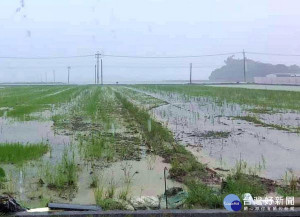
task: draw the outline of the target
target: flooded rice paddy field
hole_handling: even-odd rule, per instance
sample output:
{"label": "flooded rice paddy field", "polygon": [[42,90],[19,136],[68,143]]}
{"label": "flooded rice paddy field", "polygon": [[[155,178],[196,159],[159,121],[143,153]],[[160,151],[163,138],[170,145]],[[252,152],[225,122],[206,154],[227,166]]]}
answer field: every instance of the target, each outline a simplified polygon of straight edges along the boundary
{"label": "flooded rice paddy field", "polygon": [[[143,140],[143,136],[136,123],[127,113],[123,111],[121,103],[115,98],[115,90],[109,87],[78,87],[12,87],[0,89],[0,105],[2,113],[0,119],[0,145],[19,144],[25,146],[41,143],[49,147],[48,151],[36,159],[27,161],[23,163],[11,162],[2,156],[1,168],[6,172],[6,181],[1,187],[0,192],[15,195],[25,206],[32,207],[45,206],[46,202],[52,201],[85,204],[95,204],[99,199],[95,192],[103,191],[103,197],[109,197],[117,199],[126,199],[136,196],[156,196],[164,193],[164,187],[163,172],[165,167],[170,169],[170,164],[164,163],[164,159],[149,151]],[[167,187],[183,186],[177,182],[169,179]]]}
{"label": "flooded rice paddy field", "polygon": [[[227,96],[223,94],[231,88],[202,87],[182,85],[136,85],[132,86],[77,86],[7,87],[0,89],[0,147],[6,154],[0,154],[0,167],[4,170],[5,178],[0,176],[0,193],[7,193],[13,195],[26,207],[43,207],[49,201],[85,204],[97,204],[107,209],[124,209],[132,198],[143,196],[155,196],[164,194],[164,168],[168,169],[168,188],[181,187],[189,191],[188,204],[199,207],[219,207],[219,201],[198,204],[192,197],[196,188],[207,188],[196,182],[205,183],[209,186],[221,187],[221,177],[226,178],[238,162],[247,162],[247,169],[249,173],[276,180],[282,179],[287,171],[296,176],[300,176],[300,166],[298,158],[300,151],[299,128],[300,124],[299,101],[299,93],[276,91],[263,93],[236,91],[246,96],[238,96],[236,92]],[[35,151],[37,146],[43,146],[45,151]],[[12,145],[17,148],[12,152],[8,147]],[[286,97],[279,100],[276,95]],[[290,98],[294,96],[295,102]]]}
{"label": "flooded rice paddy field", "polygon": [[[291,171],[298,176],[300,175],[300,166],[299,162],[300,148],[300,114],[299,110],[284,109],[272,107],[234,103],[229,103],[226,99],[221,101],[212,96],[206,96],[196,97],[188,94],[182,94],[177,91],[170,92],[167,88],[149,86],[151,87],[138,87],[139,91],[168,103],[153,110],[152,111],[156,118],[163,122],[173,131],[175,138],[183,144],[198,157],[200,161],[208,163],[213,168],[231,169],[241,158],[253,167],[258,167],[263,165],[264,169],[260,173],[261,176],[272,179],[282,179],[285,175],[287,171]],[[295,92],[295,101],[297,94],[299,98],[299,93]]]}
{"label": "flooded rice paddy field", "polygon": [[254,84],[236,84],[232,85],[228,84],[221,85],[221,84],[219,85],[211,85],[209,86],[221,87],[225,87],[242,88],[254,89],[269,90],[277,90],[294,91],[300,91],[300,87],[298,84],[298,86],[280,85],[272,85]]}

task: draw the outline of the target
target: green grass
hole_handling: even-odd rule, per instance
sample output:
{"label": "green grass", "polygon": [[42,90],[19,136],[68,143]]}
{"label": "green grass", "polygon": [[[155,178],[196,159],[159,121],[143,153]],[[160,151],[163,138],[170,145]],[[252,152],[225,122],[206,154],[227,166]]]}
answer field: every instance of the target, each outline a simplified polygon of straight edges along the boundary
{"label": "green grass", "polygon": [[276,192],[280,195],[284,197],[292,197],[290,196],[296,197],[300,197],[300,189],[293,189],[288,186],[286,187],[278,187],[276,190]]}
{"label": "green grass", "polygon": [[6,163],[21,164],[27,161],[34,160],[38,159],[39,158],[43,155],[48,152],[49,148],[46,144],[42,143],[36,144],[31,144],[11,143],[4,143],[0,144],[0,162],[2,163]]}
{"label": "green grass", "polygon": [[[261,180],[257,175],[258,169],[256,169],[256,173],[253,173],[253,169],[248,167],[245,161],[240,160],[236,165],[231,174],[226,177],[225,181],[221,184],[221,188],[213,188],[206,185],[202,181],[192,180],[187,182],[188,190],[188,197],[185,203],[188,208],[198,207],[219,208],[223,207],[222,203],[224,198],[229,194],[235,194],[239,196],[239,198],[243,198],[243,194],[250,193],[253,197],[258,196],[264,196],[267,192],[267,187]],[[247,171],[252,171],[252,174],[247,174]]]}
{"label": "green grass", "polygon": [[185,204],[188,208],[199,207],[205,207],[213,209],[220,208],[222,208],[223,199],[223,195],[222,195],[215,191],[217,191],[218,190],[213,190],[213,188],[209,187],[201,182],[199,181],[192,181],[187,184],[188,188],[188,196],[185,202]]}
{"label": "green grass", "polygon": [[245,174],[240,175],[242,176],[231,175],[227,177],[226,182],[226,187],[222,190],[228,194],[235,194],[242,198],[242,195],[246,193],[250,193],[253,197],[266,195],[265,194],[267,193],[266,186],[265,186],[261,183],[257,177],[255,177]]}
{"label": "green grass", "polygon": [[198,97],[212,97],[217,101],[221,103],[225,101],[232,103],[236,103],[242,105],[248,105],[266,108],[288,109],[300,111],[300,92],[292,91],[267,90],[251,89],[239,88],[221,87],[217,87],[198,85],[137,85],[134,87],[141,89],[154,92],[158,92],[163,91],[171,93],[177,93],[182,94],[187,96]]}
{"label": "green grass", "polygon": [[298,177],[292,172],[294,171],[286,171],[286,173],[283,180],[284,182],[285,183],[281,186],[277,187],[276,192],[277,190],[277,193],[285,197],[293,196],[296,197],[300,197],[300,189],[298,185]]}

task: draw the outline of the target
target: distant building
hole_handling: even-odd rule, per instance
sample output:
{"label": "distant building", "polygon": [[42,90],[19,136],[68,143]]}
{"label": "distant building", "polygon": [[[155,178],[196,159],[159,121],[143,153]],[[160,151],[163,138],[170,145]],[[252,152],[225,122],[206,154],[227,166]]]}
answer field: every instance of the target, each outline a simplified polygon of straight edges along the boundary
{"label": "distant building", "polygon": [[300,85],[300,74],[290,73],[276,73],[272,74],[265,75],[267,76],[265,77],[254,77],[254,83],[263,84],[279,84],[296,85]]}

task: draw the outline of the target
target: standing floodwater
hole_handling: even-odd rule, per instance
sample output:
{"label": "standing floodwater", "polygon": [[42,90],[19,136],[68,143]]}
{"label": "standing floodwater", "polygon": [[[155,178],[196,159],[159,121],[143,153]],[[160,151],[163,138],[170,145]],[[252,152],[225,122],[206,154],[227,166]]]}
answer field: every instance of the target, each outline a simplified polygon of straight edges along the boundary
{"label": "standing floodwater", "polygon": [[[215,168],[219,167],[225,169],[231,168],[241,159],[245,161],[251,166],[261,170],[261,175],[273,179],[279,179],[283,178],[286,172],[292,172],[299,175],[300,171],[299,157],[300,153],[300,136],[296,128],[300,126],[300,113],[292,111],[276,112],[269,114],[263,114],[255,115],[260,117],[261,122],[253,123],[256,119],[250,119],[253,106],[240,106],[239,104],[226,102],[221,103],[214,100],[213,98],[205,96],[201,97],[193,97],[177,93],[172,93],[165,91],[153,91],[143,88],[144,93],[165,101],[169,104],[158,107],[153,110],[156,117],[167,125],[173,132],[177,140],[183,144],[198,157],[200,161],[207,163]],[[248,117],[251,121],[246,121]]]}

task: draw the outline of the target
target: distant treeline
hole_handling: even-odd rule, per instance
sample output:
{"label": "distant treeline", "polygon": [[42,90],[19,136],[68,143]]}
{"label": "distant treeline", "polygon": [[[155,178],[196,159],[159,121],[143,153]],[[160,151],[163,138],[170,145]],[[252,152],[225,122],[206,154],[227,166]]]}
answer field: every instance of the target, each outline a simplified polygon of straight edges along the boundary
{"label": "distant treeline", "polygon": [[[260,62],[248,59],[246,61],[246,77],[247,81],[253,81],[253,77],[264,77],[269,74],[280,73],[300,73],[300,67],[296,65],[287,66],[283,64],[279,64],[275,65]],[[224,61],[225,65],[220,68],[214,70],[210,75],[209,79],[213,81],[244,81],[244,63],[243,59],[234,59],[232,55]]]}

